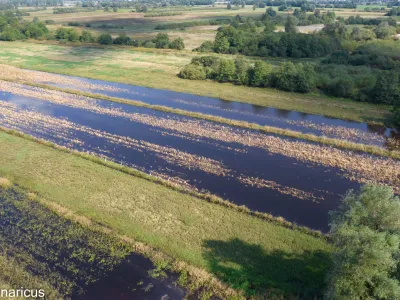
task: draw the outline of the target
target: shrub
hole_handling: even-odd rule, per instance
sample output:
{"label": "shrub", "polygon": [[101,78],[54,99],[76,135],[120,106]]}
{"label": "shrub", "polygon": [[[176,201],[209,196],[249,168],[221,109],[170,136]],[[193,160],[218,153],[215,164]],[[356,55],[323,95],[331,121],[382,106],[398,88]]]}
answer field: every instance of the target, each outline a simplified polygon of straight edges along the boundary
{"label": "shrub", "polygon": [[103,34],[98,37],[98,43],[102,45],[109,45],[113,44],[113,40],[111,35],[109,34]]}
{"label": "shrub", "polygon": [[168,34],[160,33],[155,37],[156,38],[152,41],[155,43],[155,47],[165,49],[169,47],[169,38]]}
{"label": "shrub", "polygon": [[142,46],[146,48],[156,48],[156,44],[154,42],[150,41],[146,41]]}
{"label": "shrub", "polygon": [[11,27],[8,27],[2,31],[0,35],[0,40],[7,41],[14,41],[24,39],[25,37],[20,31],[15,28]]}
{"label": "shrub", "polygon": [[400,75],[395,71],[383,71],[378,75],[376,83],[374,88],[373,95],[374,93],[373,102],[376,103],[381,103],[386,104],[393,105],[399,101],[400,101]]}
{"label": "shrub", "polygon": [[242,59],[237,59],[235,60],[236,74],[234,80],[235,83],[239,85],[248,85],[249,83],[249,67],[250,69],[248,62]]}
{"label": "shrub", "polygon": [[236,68],[235,63],[233,60],[229,59],[223,59],[220,61],[220,65],[219,72],[217,78],[219,81],[224,82],[232,82],[235,77],[236,73]]}
{"label": "shrub", "polygon": [[382,39],[386,39],[395,34],[396,33],[395,28],[391,26],[386,22],[383,22],[377,26],[374,31],[374,34],[375,32],[377,38]]}
{"label": "shrub", "polygon": [[328,85],[328,93],[334,96],[339,97],[350,97],[353,95],[353,91],[354,85],[353,80],[349,77],[343,77],[345,78],[340,78],[336,80],[331,81]]}
{"label": "shrub", "polygon": [[206,73],[204,67],[198,65],[192,64],[188,64],[190,65],[185,66],[182,70],[178,75],[180,78],[194,80],[202,80],[206,79]]}
{"label": "shrub", "polygon": [[278,71],[274,72],[273,80],[273,86],[277,88],[285,91],[298,92],[305,93],[310,91],[315,88],[315,73],[313,67],[309,65],[304,65],[300,63],[296,65],[290,62],[285,62],[287,63],[282,63]]}
{"label": "shrub", "polygon": [[395,127],[400,128],[400,101],[398,101],[393,108],[393,113],[392,122]]}
{"label": "shrub", "polygon": [[117,38],[114,39],[113,43],[119,45],[131,45],[132,43],[132,42],[131,38],[124,34],[119,35]]}
{"label": "shrub", "polygon": [[169,44],[169,48],[172,49],[183,50],[185,47],[184,42],[182,38],[178,38],[174,40]]}
{"label": "shrub", "polygon": [[65,28],[61,27],[63,28],[58,28],[56,31],[55,38],[58,40],[64,40],[72,42],[78,41],[79,37],[78,33],[75,29],[71,28]]}
{"label": "shrub", "polygon": [[68,22],[68,26],[78,27],[83,25],[77,22]]}
{"label": "shrub", "polygon": [[214,43],[210,41],[206,41],[202,43],[200,47],[193,49],[193,51],[198,52],[212,52],[214,48]]}
{"label": "shrub", "polygon": [[80,37],[80,41],[83,42],[90,43],[95,42],[95,38],[92,34],[91,32],[85,30],[83,31],[82,32],[82,33]]}
{"label": "shrub", "polygon": [[253,86],[257,86],[264,87],[269,85],[270,81],[270,75],[272,70],[272,66],[262,61],[257,61],[254,66],[255,67],[250,70],[250,77],[249,75],[250,84]]}

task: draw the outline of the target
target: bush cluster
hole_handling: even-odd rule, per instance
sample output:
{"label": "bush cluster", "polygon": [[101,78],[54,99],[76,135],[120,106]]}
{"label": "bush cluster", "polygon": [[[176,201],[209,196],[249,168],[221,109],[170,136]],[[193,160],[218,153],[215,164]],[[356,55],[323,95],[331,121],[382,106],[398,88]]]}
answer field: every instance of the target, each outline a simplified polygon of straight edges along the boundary
{"label": "bush cluster", "polygon": [[142,46],[148,48],[172,49],[181,50],[185,48],[183,38],[178,38],[172,41],[170,41],[168,34],[163,34],[159,33],[153,40],[148,40],[142,41],[134,40],[127,36],[123,34],[113,39],[110,34],[104,34],[100,35],[97,39],[98,43],[104,45],[113,45],[111,44],[120,45],[129,45],[137,47]]}
{"label": "bush cluster", "polygon": [[[231,26],[223,26],[219,28],[214,42],[212,45],[207,41],[198,48],[193,51],[205,52],[210,50],[217,53],[236,54],[241,54],[249,56],[260,56],[264,57],[268,56],[289,57],[297,58],[318,57],[324,56],[339,48],[339,42],[335,38],[325,35],[296,33],[296,27],[297,19],[293,17],[285,19],[285,32],[274,32],[277,26],[282,20],[270,16],[268,10],[261,21],[252,22],[248,19],[244,21],[240,18],[235,18]],[[265,27],[261,33],[258,28]]]}
{"label": "bush cluster", "polygon": [[20,22],[18,18],[14,14],[12,11],[6,11],[4,12],[0,12],[0,40],[7,41],[12,41],[21,40],[29,38],[38,39],[43,38],[47,35],[49,31],[44,22],[40,22],[36,17],[32,22]]}

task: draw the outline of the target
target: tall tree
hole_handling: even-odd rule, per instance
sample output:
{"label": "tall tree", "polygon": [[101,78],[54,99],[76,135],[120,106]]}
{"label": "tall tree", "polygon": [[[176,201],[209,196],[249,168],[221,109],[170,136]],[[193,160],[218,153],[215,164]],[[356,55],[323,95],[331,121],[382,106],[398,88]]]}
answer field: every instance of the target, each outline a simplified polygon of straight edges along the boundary
{"label": "tall tree", "polygon": [[400,89],[399,74],[394,70],[390,71],[383,71],[378,75],[376,83],[374,89],[373,94],[373,98],[372,102],[392,105],[399,101],[400,101]]}
{"label": "tall tree", "polygon": [[360,192],[349,191],[337,210],[331,213],[331,229],[330,234],[337,251],[334,257],[333,268],[328,280],[328,288],[326,294],[326,300],[349,300],[372,299],[381,300],[400,299],[400,287],[396,273],[398,265],[400,238],[400,200],[393,195],[392,189],[380,186],[364,186]]}
{"label": "tall tree", "polygon": [[297,22],[297,18],[294,17],[289,15],[286,20],[285,25],[285,32],[288,33],[296,33],[297,31],[297,26],[296,28]]}

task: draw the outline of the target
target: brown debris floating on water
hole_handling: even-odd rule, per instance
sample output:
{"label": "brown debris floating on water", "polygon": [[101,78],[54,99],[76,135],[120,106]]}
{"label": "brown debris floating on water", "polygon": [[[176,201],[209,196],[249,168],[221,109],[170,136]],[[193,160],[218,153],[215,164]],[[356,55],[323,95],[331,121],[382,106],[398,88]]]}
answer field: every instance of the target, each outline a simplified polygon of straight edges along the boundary
{"label": "brown debris floating on water", "polygon": [[121,145],[136,151],[148,151],[153,153],[158,157],[172,164],[178,165],[190,169],[198,169],[211,174],[219,176],[223,176],[230,173],[230,170],[217,161],[212,159],[192,154],[172,148],[158,145],[144,141],[140,141],[127,137],[112,134],[98,130],[93,129],[89,127],[78,125],[63,119],[58,119],[33,112],[27,111],[19,111],[15,105],[6,102],[0,101],[0,119],[3,125],[8,127],[12,126],[14,129],[23,126],[27,129],[37,128],[43,134],[47,131],[54,131],[58,134],[55,136],[70,145],[75,144],[83,145],[85,143],[75,138],[69,138],[72,134],[72,130],[83,132],[97,137],[106,139],[107,141],[117,145]]}
{"label": "brown debris floating on water", "polygon": [[[84,148],[85,143],[74,136],[74,131],[85,133],[97,137],[102,138],[113,144],[131,149],[135,151],[147,151],[152,153],[170,163],[190,169],[198,169],[210,174],[227,177],[235,178],[233,173],[219,162],[208,158],[191,154],[172,148],[158,145],[144,141],[140,141],[127,137],[112,134],[76,124],[64,119],[59,119],[41,114],[33,111],[21,110],[14,104],[6,102],[0,101],[0,120],[2,125],[9,128],[17,130],[34,130],[39,133],[45,135],[50,135],[53,131],[53,136],[62,141],[66,146],[71,148],[76,144]],[[294,188],[286,187],[274,182],[251,177],[246,177],[242,175],[238,177],[240,182],[247,185],[255,186],[259,188],[266,188],[275,190],[283,194],[289,195],[301,199],[310,199],[314,201],[323,199],[316,197],[311,193]],[[183,186],[193,191],[209,193],[208,191],[200,191],[194,186],[189,183],[190,180],[184,179],[185,174],[181,174],[181,177],[172,175],[167,168],[162,169],[160,166],[157,171],[153,170],[148,171],[144,168],[131,164],[129,166],[166,180],[177,185]],[[112,151],[98,148],[94,151],[89,148],[85,152],[96,155],[105,159],[112,159],[105,154],[112,154]]]}
{"label": "brown debris floating on water", "polygon": [[73,88],[78,88],[92,90],[98,90],[120,92],[124,92],[135,93],[127,89],[119,88],[113,86],[100,84],[96,84],[81,80],[77,78],[70,78],[63,75],[54,74],[52,73],[20,69],[12,66],[4,65],[0,65],[0,78],[19,81],[24,81],[36,83],[41,84],[46,84],[51,83],[66,86]]}
{"label": "brown debris floating on water", "polygon": [[0,89],[6,91],[20,95],[34,97],[54,103],[106,115],[125,118],[135,122],[158,128],[167,129],[180,134],[185,134],[200,142],[205,138],[227,143],[237,144],[242,146],[262,148],[269,153],[283,155],[303,162],[317,164],[327,167],[339,168],[347,178],[363,183],[377,183],[392,186],[397,192],[400,188],[400,161],[392,158],[384,158],[355,152],[293,139],[289,139],[249,130],[236,128],[207,121],[187,118],[171,115],[164,117],[139,113],[132,113],[114,108],[106,108],[99,105],[101,101],[85,97],[39,88],[28,88],[20,84],[0,81]]}
{"label": "brown debris floating on water", "polygon": [[266,180],[261,178],[251,177],[239,176],[237,179],[244,184],[257,187],[258,188],[266,188],[278,191],[282,194],[290,195],[297,198],[304,200],[311,200],[314,202],[319,202],[325,199],[324,198],[315,196],[313,193],[297,189],[292,187],[284,186],[274,181]]}
{"label": "brown debris floating on water", "polygon": [[199,107],[207,108],[211,108],[216,110],[227,111],[239,114],[244,115],[254,116],[270,120],[274,122],[281,122],[292,125],[302,127],[308,128],[320,131],[324,135],[331,138],[335,138],[348,141],[355,142],[361,142],[364,144],[370,144],[374,145],[379,144],[383,147],[385,141],[384,137],[376,133],[364,132],[360,130],[353,128],[349,128],[341,126],[337,126],[322,124],[317,124],[311,121],[294,120],[290,120],[283,118],[273,117],[275,116],[260,115],[250,112],[242,111],[234,109],[227,108],[223,108],[207,104],[188,101],[181,99],[174,99],[173,101],[184,104]]}

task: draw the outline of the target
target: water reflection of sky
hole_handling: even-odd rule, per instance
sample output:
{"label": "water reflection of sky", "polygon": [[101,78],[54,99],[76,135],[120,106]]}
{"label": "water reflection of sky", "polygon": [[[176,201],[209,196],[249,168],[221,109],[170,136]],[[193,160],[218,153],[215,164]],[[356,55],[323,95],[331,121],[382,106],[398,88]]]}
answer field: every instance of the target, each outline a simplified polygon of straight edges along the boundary
{"label": "water reflection of sky", "polygon": [[[340,197],[348,188],[356,188],[360,185],[345,178],[342,173],[337,169],[301,162],[283,155],[270,153],[262,149],[208,139],[192,139],[188,136],[177,136],[171,135],[172,131],[162,128],[134,122],[124,118],[100,114],[76,108],[51,103],[33,98],[27,98],[10,94],[3,94],[2,100],[16,104],[19,109],[33,111],[60,119],[66,119],[76,124],[85,126],[123,137],[130,137],[138,140],[169,147],[195,155],[209,158],[223,163],[231,172],[230,176],[222,176],[214,175],[198,169],[181,166],[167,161],[151,151],[142,151],[120,144],[116,144],[103,137],[72,129],[68,129],[64,132],[73,139],[80,139],[84,144],[74,143],[59,136],[57,131],[50,128],[45,131],[34,128],[23,127],[16,122],[17,129],[40,138],[44,138],[80,151],[90,151],[107,157],[119,163],[136,167],[148,173],[154,171],[181,178],[200,190],[207,190],[239,205],[245,205],[253,210],[270,213],[276,216],[282,216],[290,221],[317,229],[328,230],[328,211],[335,208]],[[238,176],[257,177],[278,183],[282,186],[294,188],[311,193],[325,199],[317,202],[297,198],[269,188],[260,188],[244,184],[238,180]],[[153,111],[148,109],[129,106],[123,106],[105,101],[97,101],[104,107],[117,107],[130,112],[146,113],[164,117],[171,114]],[[232,149],[246,150],[245,154]],[[178,119],[182,117],[173,116]],[[2,121],[0,116],[0,125]]]}
{"label": "water reflection of sky", "polygon": [[[357,137],[356,135],[346,138],[355,142],[384,146],[386,140],[372,137],[375,135],[392,138],[400,138],[395,130],[378,125],[348,121],[327,117],[280,109],[265,107],[243,103],[193,95],[165,90],[161,90],[124,84],[62,75],[58,75],[70,78],[77,79],[85,83],[116,88],[117,90],[98,88],[95,86],[91,88],[59,84],[50,82],[45,82],[48,84],[66,88],[74,88],[85,91],[104,95],[132,100],[137,100],[156,105],[162,105],[174,108],[218,116],[231,119],[272,126],[319,135],[323,135],[334,138],[343,138],[343,130],[335,133],[331,130],[324,130],[318,127],[323,127],[326,129],[331,129],[331,127],[344,128],[356,130],[366,134],[363,138]],[[371,134],[370,138],[367,134]]]}

